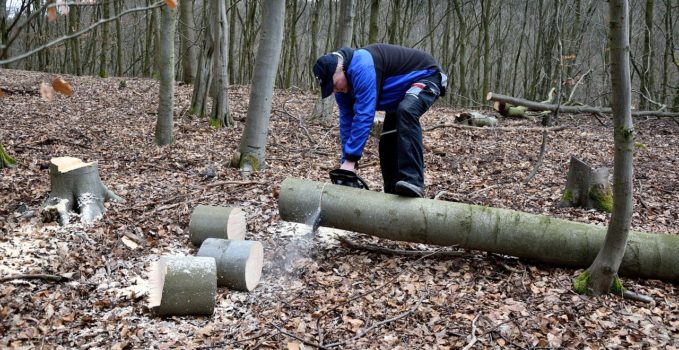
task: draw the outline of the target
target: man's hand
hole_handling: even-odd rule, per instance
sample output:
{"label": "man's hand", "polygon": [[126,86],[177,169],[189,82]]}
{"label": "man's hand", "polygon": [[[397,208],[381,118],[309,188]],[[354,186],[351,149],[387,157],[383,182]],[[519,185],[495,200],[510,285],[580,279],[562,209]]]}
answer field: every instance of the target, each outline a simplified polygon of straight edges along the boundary
{"label": "man's hand", "polygon": [[350,171],[355,172],[356,170],[355,168],[356,162],[350,161],[345,160],[342,164],[340,168],[341,169]]}

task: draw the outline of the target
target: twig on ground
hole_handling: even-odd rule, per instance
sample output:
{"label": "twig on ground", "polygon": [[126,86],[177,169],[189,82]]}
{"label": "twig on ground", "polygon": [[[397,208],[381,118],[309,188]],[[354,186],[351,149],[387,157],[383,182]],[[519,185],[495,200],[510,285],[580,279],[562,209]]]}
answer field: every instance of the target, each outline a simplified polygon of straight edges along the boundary
{"label": "twig on ground", "polygon": [[647,303],[651,303],[655,300],[652,297],[640,294],[627,290],[623,292],[623,298],[642,302]]}
{"label": "twig on ground", "polygon": [[394,249],[371,245],[363,245],[343,236],[338,236],[338,240],[351,248],[361,250],[388,255],[392,255],[415,256],[420,257],[425,256],[434,258],[443,257],[456,257],[465,255],[465,252],[453,251],[442,251],[439,248],[437,251],[407,250]]}
{"label": "twig on ground", "polygon": [[592,114],[595,118],[602,126],[606,126],[606,123],[600,119],[603,118],[607,118],[602,113],[598,112]]}
{"label": "twig on ground", "polygon": [[434,200],[438,200],[441,197],[449,193],[446,191],[439,191],[433,198]]}
{"label": "twig on ground", "polygon": [[227,185],[259,185],[266,184],[266,182],[256,181],[221,181],[217,182],[211,183],[205,186],[205,188],[210,188]]}
{"label": "twig on ground", "polygon": [[19,279],[28,280],[32,280],[37,279],[44,280],[52,282],[63,282],[68,281],[71,279],[64,276],[45,274],[20,274],[16,275],[8,276],[0,278],[0,283],[6,282]]}
{"label": "twig on ground", "polygon": [[416,304],[412,308],[407,311],[396,316],[379,322],[372,325],[359,333],[355,336],[349,339],[325,345],[325,347],[330,348],[339,346],[344,345],[351,342],[361,338],[373,330],[384,325],[389,323],[406,317],[410,315],[416,311],[422,303],[425,298],[429,293],[427,289],[422,295]]}
{"label": "twig on ground", "polygon": [[285,331],[280,327],[274,323],[273,322],[269,323],[275,328],[282,334],[300,341],[301,342],[307,345],[315,347],[321,349],[328,349],[321,344],[320,344],[307,340],[296,335]]}
{"label": "twig on ground", "polygon": [[472,337],[471,341],[462,349],[464,350],[470,350],[477,341],[476,332],[476,323],[479,317],[480,317],[480,313],[477,313],[477,314],[473,321],[472,322],[472,329],[471,333]]}
{"label": "twig on ground", "polygon": [[[373,288],[363,293],[348,299],[343,302],[336,305],[331,308],[320,314],[316,321],[316,325],[319,342],[320,345],[323,345],[323,333],[320,324],[321,320],[328,314],[347,304],[371,294],[378,290],[383,288],[394,283],[407,269],[401,269],[400,273],[397,273],[383,284],[379,286]],[[425,255],[415,260],[414,263],[416,263],[424,259],[441,251],[443,247],[427,255]]]}

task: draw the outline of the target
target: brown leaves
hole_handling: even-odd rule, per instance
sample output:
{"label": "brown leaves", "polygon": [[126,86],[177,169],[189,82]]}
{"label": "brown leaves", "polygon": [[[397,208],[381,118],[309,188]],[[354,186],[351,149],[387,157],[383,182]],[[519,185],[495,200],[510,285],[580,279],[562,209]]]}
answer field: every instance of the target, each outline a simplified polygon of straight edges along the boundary
{"label": "brown leaves", "polygon": [[51,85],[45,83],[41,83],[40,88],[40,92],[41,98],[45,101],[53,101],[55,97],[55,92],[58,92],[66,96],[71,96],[73,93],[73,89],[71,85],[62,78],[57,78],[53,80]]}
{"label": "brown leaves", "polygon": [[165,0],[166,5],[171,9],[173,10],[175,9],[177,5],[176,0]]}
{"label": "brown leaves", "polygon": [[73,90],[71,85],[67,82],[61,78],[57,78],[53,80],[52,85],[55,91],[59,92],[66,96],[70,96],[73,94]]}

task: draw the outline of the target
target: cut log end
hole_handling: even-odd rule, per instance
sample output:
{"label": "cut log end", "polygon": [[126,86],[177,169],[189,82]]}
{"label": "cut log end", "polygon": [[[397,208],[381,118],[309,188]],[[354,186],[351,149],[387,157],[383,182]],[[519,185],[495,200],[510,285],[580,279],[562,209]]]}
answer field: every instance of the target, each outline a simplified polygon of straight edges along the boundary
{"label": "cut log end", "polygon": [[51,163],[56,167],[57,171],[61,173],[65,173],[73,170],[89,166],[90,166],[96,163],[92,162],[88,163],[82,161],[81,159],[76,158],[66,156],[68,157],[57,157],[51,159]]}
{"label": "cut log end", "polygon": [[178,257],[162,257],[156,262],[152,264],[149,273],[149,285],[150,289],[148,305],[150,310],[157,316],[208,315],[213,313],[216,302],[217,277],[215,259],[210,257]]}
{"label": "cut log end", "polygon": [[257,241],[214,239],[216,238],[208,238],[202,244],[196,256],[211,257],[216,260],[217,268],[217,280],[218,286],[224,286],[232,289],[244,291],[252,291],[258,284],[261,278],[263,263],[263,247],[261,243]]}
{"label": "cut log end", "polygon": [[248,291],[252,291],[258,285],[261,278],[263,266],[263,247],[260,242],[254,241],[250,249],[249,255],[246,263],[245,270],[245,286]]}

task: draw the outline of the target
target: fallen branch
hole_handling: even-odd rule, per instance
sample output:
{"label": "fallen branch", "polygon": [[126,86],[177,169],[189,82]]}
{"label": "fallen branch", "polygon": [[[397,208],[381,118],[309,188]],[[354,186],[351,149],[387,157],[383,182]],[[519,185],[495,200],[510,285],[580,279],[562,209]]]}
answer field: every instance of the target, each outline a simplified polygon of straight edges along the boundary
{"label": "fallen branch", "polygon": [[647,303],[651,303],[655,300],[652,297],[640,294],[627,290],[622,295],[624,299],[628,299],[642,302]]}
{"label": "fallen branch", "polygon": [[408,250],[394,249],[371,245],[363,245],[343,236],[338,236],[338,240],[351,248],[371,252],[388,255],[414,256],[419,257],[425,256],[434,258],[443,257],[456,257],[463,256],[464,252],[454,251],[440,251],[440,249],[434,252],[430,251],[414,250]]}
{"label": "fallen branch", "polygon": [[4,283],[10,281],[19,279],[26,280],[33,280],[37,279],[42,280],[53,282],[63,282],[68,281],[71,279],[64,276],[45,274],[17,274],[19,275],[8,276],[0,278],[0,283]]}
{"label": "fallen branch", "polygon": [[542,128],[544,127],[528,127],[524,128],[518,127],[482,127],[482,128],[464,125],[459,124],[447,123],[443,123],[423,128],[423,131],[429,131],[441,128],[449,128],[468,129],[488,131],[516,131],[539,132],[552,132],[559,131],[563,130],[567,128],[566,126],[561,126]]}
{"label": "fallen branch", "polygon": [[476,323],[479,317],[480,317],[480,313],[477,313],[477,314],[473,321],[472,322],[472,329],[471,333],[472,337],[471,341],[462,349],[464,350],[470,350],[477,341],[476,332]]}
{"label": "fallen branch", "polygon": [[[530,110],[535,111],[559,111],[565,113],[571,113],[575,114],[580,113],[588,113],[611,114],[612,112],[611,108],[602,108],[587,106],[567,106],[552,104],[542,103],[504,95],[489,92],[486,97],[486,100],[491,101],[497,101],[511,104],[517,106],[521,106],[526,107]],[[659,111],[632,111],[632,116],[635,117],[650,116],[675,118],[679,117],[679,113],[673,112]]]}

